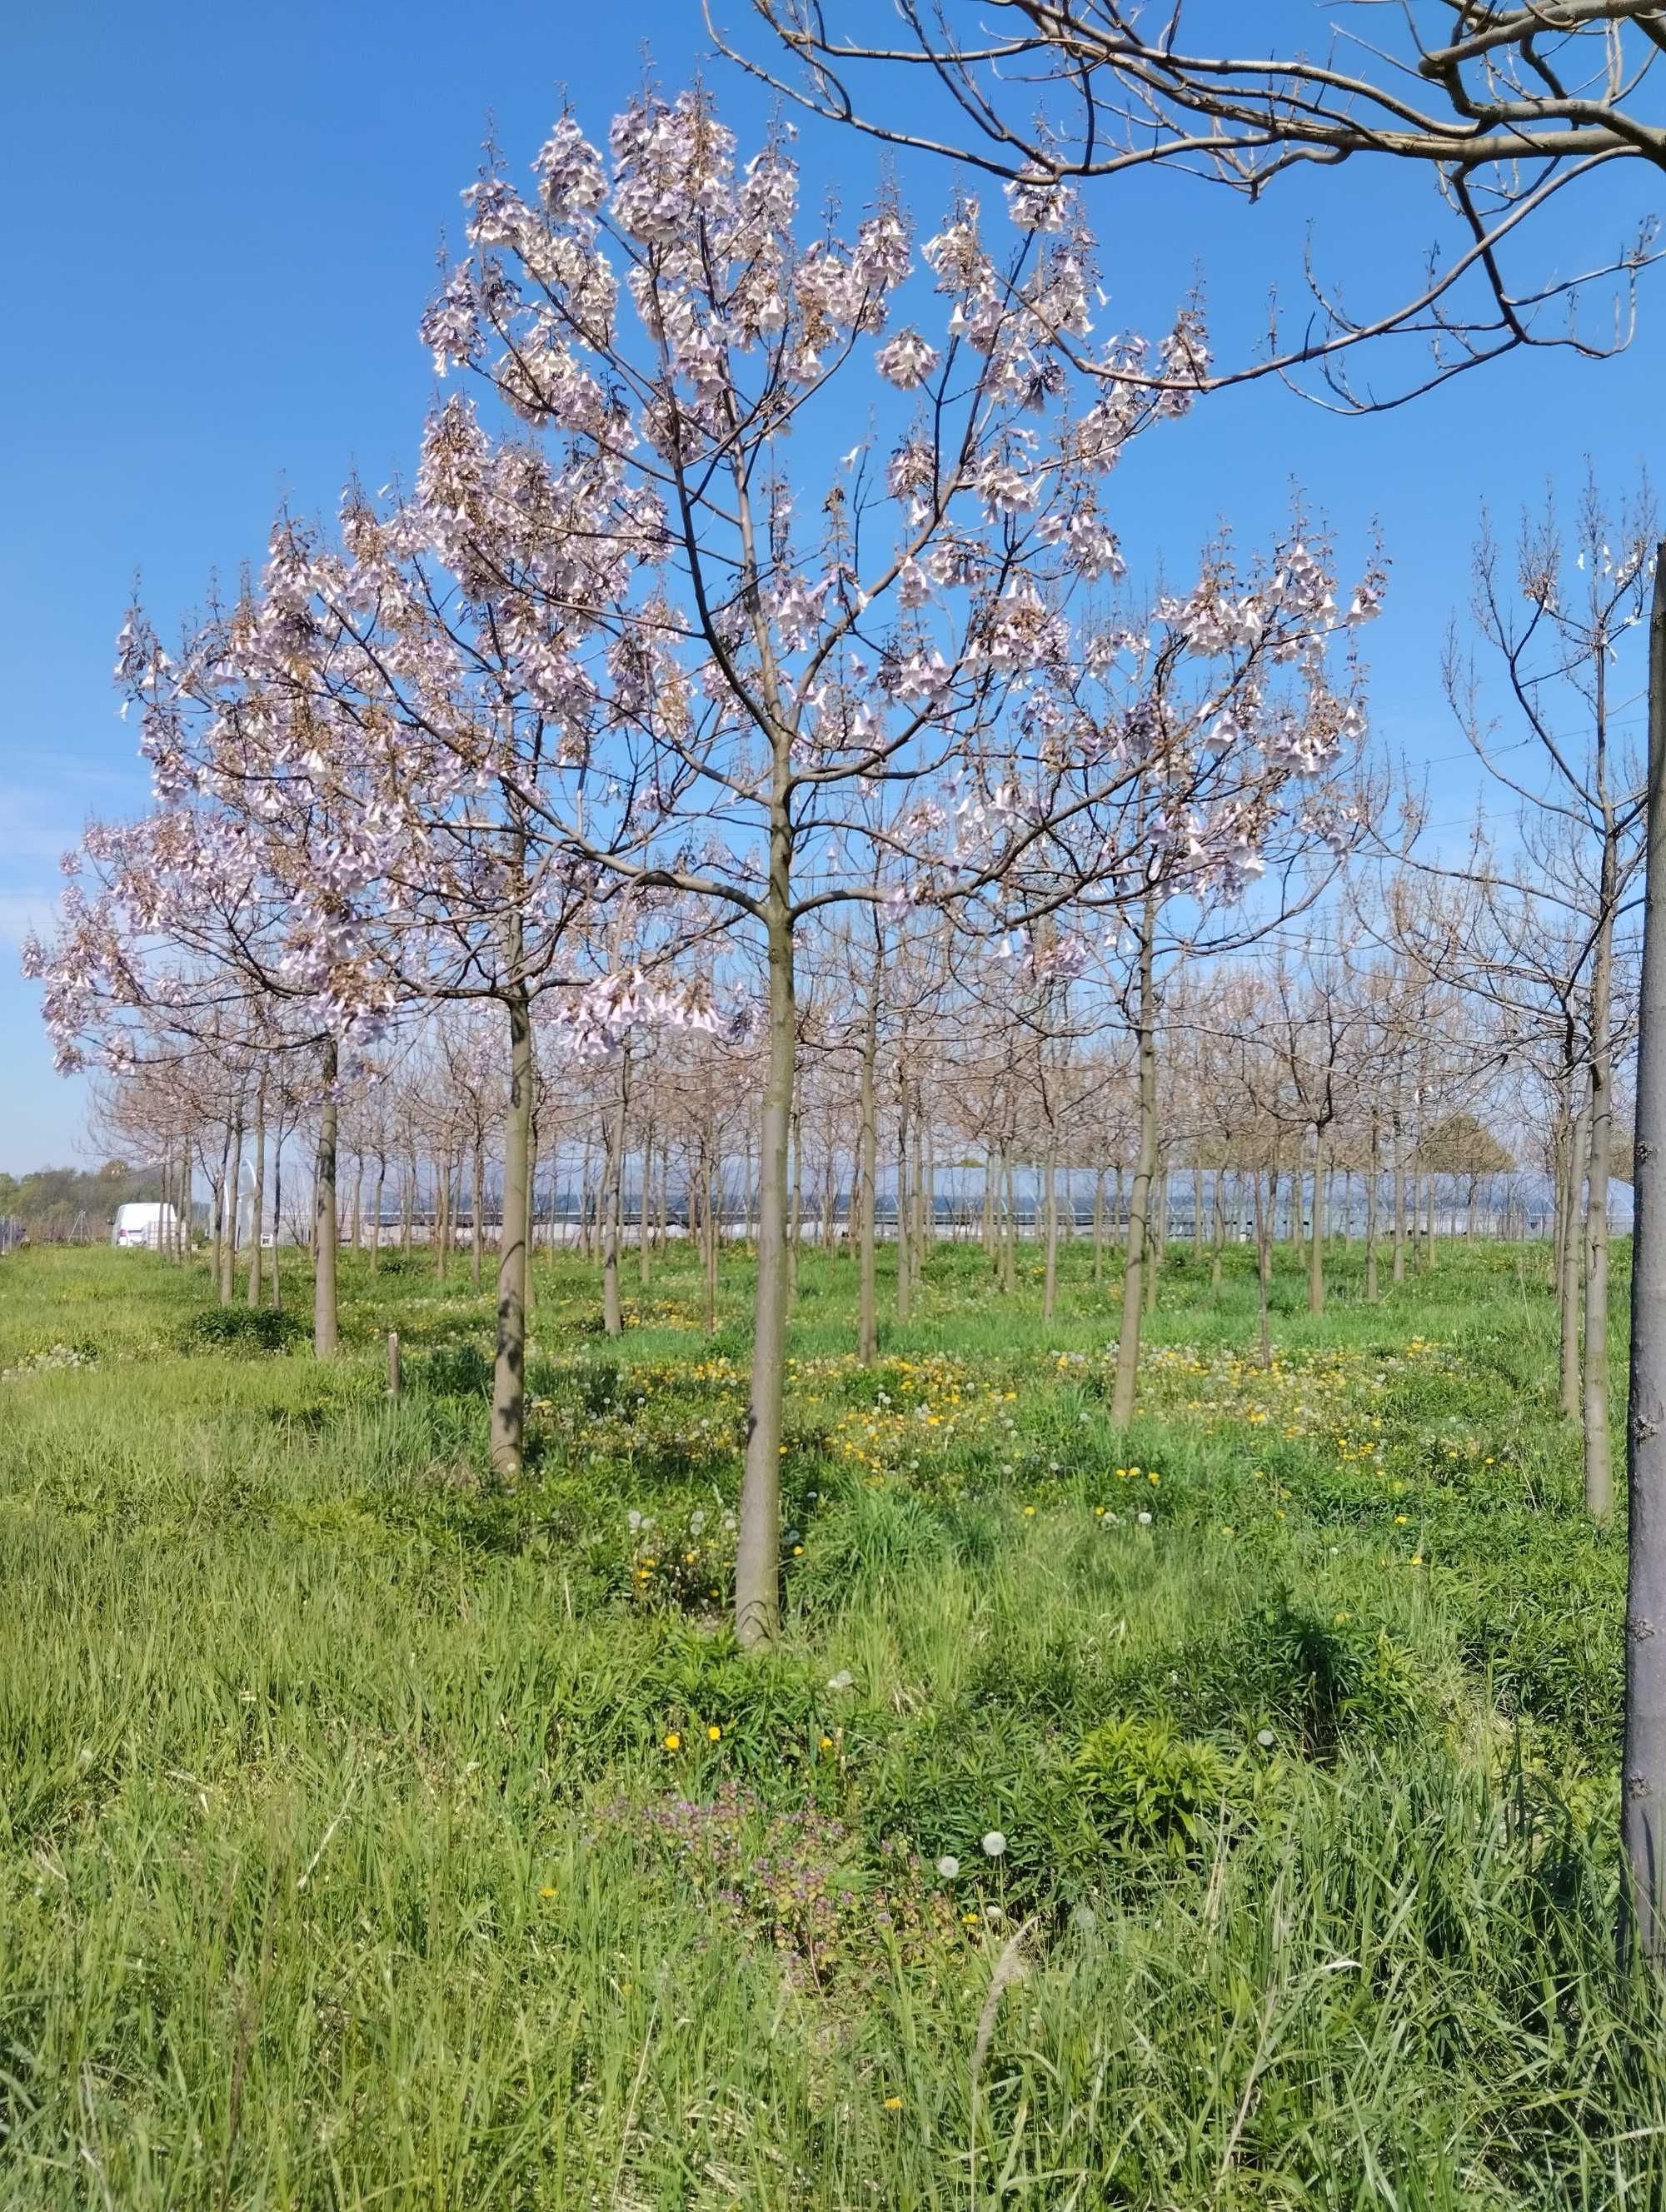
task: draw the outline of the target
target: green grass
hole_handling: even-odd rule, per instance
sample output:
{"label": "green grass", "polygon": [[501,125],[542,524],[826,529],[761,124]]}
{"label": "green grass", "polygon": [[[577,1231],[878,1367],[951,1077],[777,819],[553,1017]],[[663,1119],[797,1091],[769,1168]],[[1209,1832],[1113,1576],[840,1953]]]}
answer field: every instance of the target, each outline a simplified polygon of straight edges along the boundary
{"label": "green grass", "polygon": [[[344,1358],[333,1367],[213,1334],[205,1276],[134,1254],[24,1251],[0,1273],[0,2207],[757,2208],[1651,2207],[1666,2203],[1666,2020],[1612,1962],[1623,1533],[1592,1531],[1580,1510],[1578,1441],[1554,1417],[1553,1309],[1543,1251],[1479,1245],[1365,1307],[1356,1251],[1334,1255],[1332,1310],[1310,1319],[1293,1259],[1280,1255],[1273,1375],[1256,1368],[1253,1279],[1236,1252],[1220,1297],[1189,1253],[1171,1255],[1131,1433],[1107,1421],[1116,1281],[1094,1289],[1085,1243],[1067,1249],[1059,1317],[1043,1325],[1035,1255],[1005,1302],[976,1251],[944,1249],[873,1373],[855,1366],[852,1264],[807,1255],[791,1346],[782,1651],[744,1660],[722,1626],[744,1414],[749,1262],[729,1255],[710,1345],[691,1263],[664,1261],[622,1341],[599,1334],[594,1273],[567,1258],[538,1270],[532,1461],[512,1491],[490,1481],[483,1449],[490,1299],[429,1268],[344,1257]],[[387,1404],[380,1346],[391,1326],[404,1340],[407,1393]]]}

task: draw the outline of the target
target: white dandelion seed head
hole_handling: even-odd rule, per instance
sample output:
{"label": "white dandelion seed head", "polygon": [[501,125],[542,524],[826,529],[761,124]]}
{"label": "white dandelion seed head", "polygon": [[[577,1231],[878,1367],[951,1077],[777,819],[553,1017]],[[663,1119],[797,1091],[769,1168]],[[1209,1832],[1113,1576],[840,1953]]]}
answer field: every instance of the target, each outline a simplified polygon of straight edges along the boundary
{"label": "white dandelion seed head", "polygon": [[998,1830],[992,1830],[985,1834],[982,1840],[982,1847],[985,1854],[993,1860],[1004,1856],[1007,1848],[1007,1839],[1005,1834]]}

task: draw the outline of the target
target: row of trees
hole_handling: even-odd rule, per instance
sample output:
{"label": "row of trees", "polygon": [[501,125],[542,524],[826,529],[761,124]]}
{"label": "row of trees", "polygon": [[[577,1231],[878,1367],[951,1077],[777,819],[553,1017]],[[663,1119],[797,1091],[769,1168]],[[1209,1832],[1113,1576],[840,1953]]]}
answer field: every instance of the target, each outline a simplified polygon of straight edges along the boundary
{"label": "row of trees", "polygon": [[[1104,504],[1116,462],[1221,381],[1195,302],[1158,343],[1098,335],[1094,247],[1077,183],[1108,166],[1093,150],[1103,85],[1134,83],[1158,116],[1191,114],[1184,59],[1097,0],[1080,11],[1028,8],[1013,51],[1088,100],[1087,151],[1006,130],[978,79],[1000,52],[938,54],[944,82],[1011,169],[998,221],[962,191],[921,246],[888,185],[848,237],[801,219],[786,136],[772,131],[744,166],[707,95],[641,96],[614,121],[607,161],[565,114],[537,157],[531,198],[494,167],[469,191],[469,247],[423,320],[437,369],[476,378],[486,407],[453,399],[428,423],[410,496],[380,503],[350,486],[333,533],[282,520],[264,575],[168,649],[136,611],[118,665],[155,779],[151,815],[88,832],[56,942],[31,949],[64,1065],[95,1056],[133,1097],[196,1085],[162,1148],[183,1185],[204,1148],[228,1223],[246,1140],[277,1177],[284,1127],[312,1126],[316,1350],[333,1353],[344,1118],[439,1092],[421,1125],[446,1213],[499,1196],[493,1463],[519,1470],[534,1149],[575,1114],[592,1130],[610,1327],[627,1161],[678,1153],[703,1224],[726,1164],[745,1152],[756,1203],[757,1304],[735,1625],[751,1644],[775,1632],[783,1345],[805,1180],[851,1156],[865,1355],[877,1341],[873,1243],[884,1152],[917,1249],[936,1147],[976,1146],[1007,1280],[1018,1168],[1040,1172],[1051,1280],[1066,1173],[1127,1174],[1116,1418],[1131,1414],[1167,1172],[1250,1196],[1263,1274],[1278,1176],[1310,1179],[1310,1298],[1323,1305],[1326,1200],[1335,1166],[1362,1163],[1373,1261],[1385,1189],[1398,1252],[1429,1145],[1508,1082],[1532,1098],[1555,1166],[1567,1386],[1584,1287],[1587,1493],[1608,1510],[1604,1314],[1615,1091],[1636,998],[1627,928],[1645,807],[1608,708],[1608,676],[1651,574],[1646,507],[1611,537],[1592,497],[1566,551],[1554,521],[1525,535],[1515,574],[1482,547],[1477,617],[1543,771],[1521,779],[1493,757],[1485,689],[1455,645],[1447,683],[1467,735],[1529,812],[1516,838],[1407,855],[1417,807],[1363,769],[1363,678],[1354,646],[1383,588],[1380,562],[1345,588],[1326,535],[1299,511],[1260,556],[1213,544],[1183,588],[1136,592]],[[1294,62],[1216,113],[1208,158],[1252,176],[1256,149],[1309,141],[1309,77],[1345,115],[1358,97]],[[1432,132],[1410,157],[1441,163],[1467,206],[1476,163],[1521,155],[1519,116],[1498,144]],[[1473,61],[1489,84],[1538,37],[1536,9],[1436,70],[1449,94]],[[800,22],[787,41],[810,76],[793,91],[852,120],[817,34]],[[733,1100],[742,1054],[757,1114],[742,1146],[715,1103],[679,1115],[676,1095]],[[1343,890],[1341,861],[1372,847],[1403,872]],[[1466,267],[1503,286],[1487,222]],[[1577,745],[1549,703],[1570,688],[1581,705]],[[1449,277],[1420,311],[1450,337]],[[374,1133],[348,1133],[351,1159],[382,1161]],[[480,1050],[465,1008],[489,1011],[496,1039]],[[385,1073],[418,1039],[409,1085]]]}

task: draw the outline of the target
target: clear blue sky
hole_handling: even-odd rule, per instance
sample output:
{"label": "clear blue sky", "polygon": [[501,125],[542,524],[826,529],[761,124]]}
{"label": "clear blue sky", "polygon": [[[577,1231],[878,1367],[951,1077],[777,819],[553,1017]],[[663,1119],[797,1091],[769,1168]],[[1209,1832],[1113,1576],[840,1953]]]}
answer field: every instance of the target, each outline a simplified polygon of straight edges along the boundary
{"label": "clear blue sky", "polygon": [[[165,635],[218,574],[258,560],[277,503],[328,514],[350,468],[374,486],[408,467],[434,384],[414,327],[489,123],[521,178],[567,88],[593,137],[652,63],[668,89],[687,80],[704,50],[696,0],[628,0],[611,7],[392,0],[254,9],[179,0],[143,9],[80,0],[74,6],[9,9],[0,32],[0,161],[9,313],[0,371],[0,1170],[75,1158],[85,1107],[79,1085],[55,1079],[15,951],[25,927],[49,914],[58,858],[88,815],[142,807],[146,788],[108,683],[112,641],[135,573]],[[1505,522],[1552,477],[1573,493],[1585,453],[1618,488],[1657,439],[1666,281],[1645,292],[1642,333],[1629,356],[1601,368],[1544,356],[1495,367],[1399,414],[1339,422],[1269,384],[1211,402],[1134,453],[1111,489],[1113,516],[1136,564],[1182,569],[1220,514],[1249,541],[1276,526],[1297,478],[1357,549],[1376,517],[1394,564],[1389,615],[1369,635],[1376,723],[1399,750],[1431,763],[1438,814],[1462,822],[1474,786],[1438,688],[1438,643],[1449,611],[1462,605],[1477,504],[1486,496]],[[1251,210],[1183,180],[1095,201],[1115,322],[1158,331],[1195,266],[1206,279],[1224,353],[1300,246],[1298,201]],[[1324,202],[1320,256],[1413,257],[1434,223],[1422,195],[1359,176]],[[1544,238],[1545,264],[1590,261],[1613,242],[1649,185],[1642,167]],[[808,130],[799,149],[814,191],[835,187],[854,213],[880,173],[877,149]],[[763,116],[759,95],[715,64],[708,74],[745,147]],[[936,212],[948,179],[935,169],[902,180],[923,216]]]}

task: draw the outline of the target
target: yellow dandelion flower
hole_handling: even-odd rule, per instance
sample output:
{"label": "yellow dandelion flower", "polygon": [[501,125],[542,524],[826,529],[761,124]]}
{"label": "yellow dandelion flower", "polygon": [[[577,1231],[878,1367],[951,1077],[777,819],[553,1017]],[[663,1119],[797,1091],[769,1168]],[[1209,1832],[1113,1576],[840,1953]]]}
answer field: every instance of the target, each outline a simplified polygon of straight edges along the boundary
{"label": "yellow dandelion flower", "polygon": [[899,2111],[903,2108],[903,2100],[899,2096],[894,2095],[885,2100],[885,2108],[889,2111]]}
{"label": "yellow dandelion flower", "polygon": [[714,1723],[708,1726],[706,1732],[709,1741],[720,1741],[721,1735],[721,1730],[720,1726]]}
{"label": "yellow dandelion flower", "polygon": [[679,1733],[674,1730],[667,1733],[663,1739],[664,1747],[669,1751],[674,1752],[681,1747],[682,1740]]}
{"label": "yellow dandelion flower", "polygon": [[554,1886],[545,1885],[540,1888],[539,1894],[541,1898],[546,1900],[552,1899],[558,1894]]}

